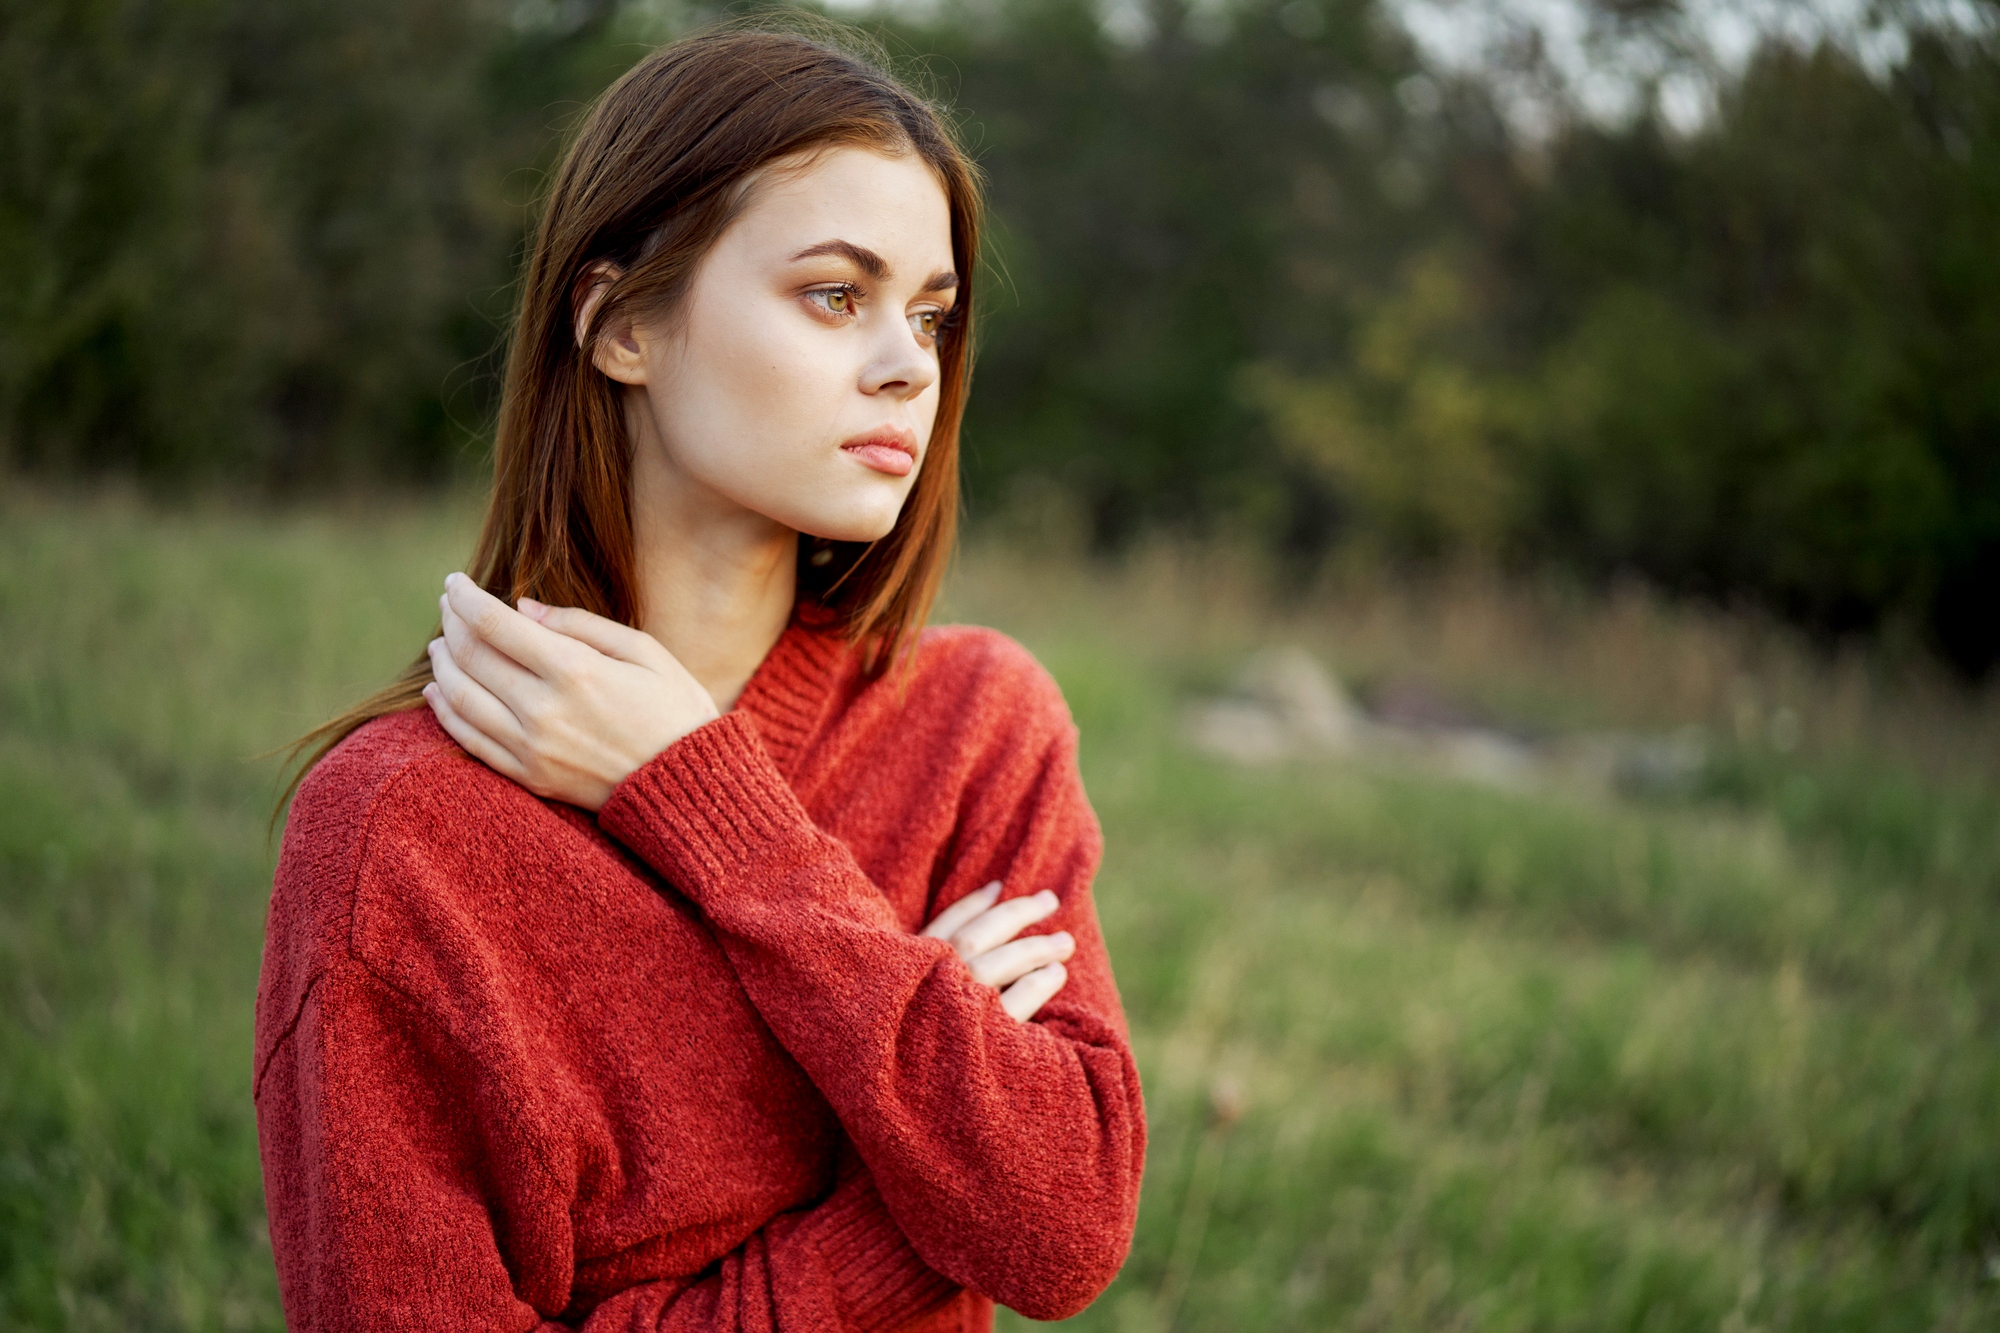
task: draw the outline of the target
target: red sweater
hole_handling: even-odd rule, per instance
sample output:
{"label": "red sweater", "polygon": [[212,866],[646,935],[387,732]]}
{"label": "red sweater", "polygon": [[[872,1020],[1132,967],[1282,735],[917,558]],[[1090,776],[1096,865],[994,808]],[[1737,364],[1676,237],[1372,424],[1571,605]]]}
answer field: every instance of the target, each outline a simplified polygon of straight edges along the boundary
{"label": "red sweater", "polygon": [[[673,745],[623,782],[597,816],[536,798],[458,750],[424,709],[381,718],[357,731],[311,772],[293,805],[276,878],[257,1011],[255,1090],[272,1237],[286,1314],[293,1328],[804,1330],[987,1329],[995,1300],[1041,1320],[1077,1312],[1116,1274],[1133,1229],[1145,1136],[1140,1086],[1088,889],[1102,844],[1076,770],[1074,730],[1055,685],[1020,647],[987,630],[927,631],[908,679],[869,679],[838,639],[795,620],[730,713]],[[1068,985],[1027,1025],[1014,1022],[946,944],[913,933],[952,901],[998,877],[1011,897],[1052,888],[1063,907],[1035,929],[1074,934]]]}

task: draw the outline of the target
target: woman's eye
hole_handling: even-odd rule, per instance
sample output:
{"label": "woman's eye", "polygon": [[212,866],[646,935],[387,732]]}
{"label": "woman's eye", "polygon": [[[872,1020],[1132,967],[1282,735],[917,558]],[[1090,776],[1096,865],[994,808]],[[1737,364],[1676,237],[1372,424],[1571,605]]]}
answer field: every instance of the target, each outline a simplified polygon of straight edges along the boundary
{"label": "woman's eye", "polygon": [[910,323],[914,331],[924,337],[936,337],[943,327],[943,312],[936,309],[927,309],[914,312],[910,317]]}
{"label": "woman's eye", "polygon": [[808,298],[830,313],[843,316],[852,313],[854,307],[853,292],[848,288],[818,289],[808,293]]}

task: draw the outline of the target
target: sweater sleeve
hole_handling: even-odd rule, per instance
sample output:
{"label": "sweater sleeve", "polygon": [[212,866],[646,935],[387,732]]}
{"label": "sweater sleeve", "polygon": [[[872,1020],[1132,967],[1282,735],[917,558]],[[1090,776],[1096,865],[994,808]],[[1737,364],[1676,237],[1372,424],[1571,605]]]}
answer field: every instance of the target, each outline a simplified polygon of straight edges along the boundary
{"label": "sweater sleeve", "polygon": [[1085,1307],[1112,1279],[1130,1247],[1146,1133],[1139,1081],[1088,891],[1102,842],[1076,772],[1074,732],[1057,695],[999,747],[1000,760],[976,776],[956,821],[941,907],[993,877],[1004,881],[1009,897],[1053,889],[1063,906],[1042,929],[1068,929],[1078,942],[1067,987],[1029,1023],[1015,1023],[946,943],[907,933],[845,845],[816,826],[744,717],[731,713],[682,739],[623,782],[600,812],[599,822],[702,908],[760,1014],[832,1106],[871,1170],[888,1208],[926,1263],[947,1277],[1035,1319],[1063,1318]]}
{"label": "sweater sleeve", "polygon": [[[297,1020],[260,1070],[256,1097],[272,1240],[288,1324],[310,1330],[561,1329],[575,1262],[569,1196],[535,1160],[540,1148],[483,1095],[477,1068],[393,989],[351,961],[317,978]],[[783,1333],[839,1329],[864,1333],[901,1327],[952,1300],[957,1289],[922,1263],[889,1215],[867,1171],[849,1150],[832,1193],[818,1205],[772,1218],[702,1275],[640,1282],[592,1309],[583,1327],[592,1330],[675,1330],[679,1333]]]}

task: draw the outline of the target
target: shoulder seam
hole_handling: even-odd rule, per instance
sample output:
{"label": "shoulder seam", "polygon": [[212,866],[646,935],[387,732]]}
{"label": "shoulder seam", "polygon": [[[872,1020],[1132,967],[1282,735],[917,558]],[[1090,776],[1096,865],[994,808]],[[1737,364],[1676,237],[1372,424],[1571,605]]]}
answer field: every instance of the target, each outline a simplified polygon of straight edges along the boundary
{"label": "shoulder seam", "polygon": [[[366,863],[377,825],[377,813],[382,800],[407,777],[411,770],[449,745],[448,740],[404,760],[375,791],[361,820],[362,835],[345,891],[347,925],[342,946],[346,958],[366,968],[355,947],[353,936],[361,872]],[[261,1085],[270,1063],[291,1039],[315,990],[332,966],[332,961],[322,961],[307,980],[281,1034],[258,1064],[253,1077],[253,1102],[261,1091]]]}
{"label": "shoulder seam", "polygon": [[270,1065],[292,1040],[297,1027],[302,1020],[306,1005],[330,968],[323,966],[314,973],[303,989],[300,999],[284,1029],[258,1063],[253,1075],[253,1103],[261,1097],[261,1087]]}
{"label": "shoulder seam", "polygon": [[[443,1040],[462,1052],[463,1048],[446,1028],[427,1012],[409,992],[381,973],[361,957],[350,954],[347,961],[371,981],[401,1002],[413,1020],[436,1032]],[[284,1049],[291,1044],[308,1002],[320,983],[333,969],[329,966],[320,969],[309,982],[291,1021],[259,1066],[253,1080],[253,1104],[261,1097],[261,1087],[270,1066]],[[562,1185],[562,1177],[547,1159],[541,1142],[527,1139],[530,1160],[543,1172],[547,1183],[559,1189]]]}
{"label": "shoulder seam", "polygon": [[[403,761],[375,792],[365,817],[363,838],[356,858],[348,900],[348,932],[344,947],[347,960],[382,988],[397,997],[417,1021],[424,1023],[455,1048],[464,1049],[448,1028],[434,1018],[416,996],[377,969],[356,945],[355,934],[358,928],[359,880],[368,860],[379,824],[377,816],[381,803],[425,763],[457,747],[448,737]],[[551,1184],[560,1186],[562,1178],[545,1156],[542,1144],[529,1140],[529,1155]],[[308,996],[328,969],[323,968],[306,990]],[[286,1034],[288,1038],[299,1020],[296,1015]],[[306,996],[302,996],[300,1009],[302,1015]],[[481,762],[468,756],[471,763]]]}
{"label": "shoulder seam", "polygon": [[448,740],[405,759],[375,791],[364,816],[362,837],[355,859],[347,894],[347,936],[345,947],[349,958],[366,965],[355,946],[354,936],[359,903],[359,881],[368,860],[379,825],[378,815],[381,804],[392,792],[406,781],[418,766],[439,754],[453,744]]}
{"label": "shoulder seam", "polygon": [[[466,1049],[446,1025],[442,1023],[410,992],[374,967],[368,960],[357,953],[350,952],[351,959],[358,968],[383,989],[398,997],[414,1018],[437,1033],[451,1047],[464,1054]],[[541,1142],[531,1138],[525,1140],[529,1149],[529,1156],[542,1171],[550,1184],[560,1188],[563,1178],[545,1157]]]}

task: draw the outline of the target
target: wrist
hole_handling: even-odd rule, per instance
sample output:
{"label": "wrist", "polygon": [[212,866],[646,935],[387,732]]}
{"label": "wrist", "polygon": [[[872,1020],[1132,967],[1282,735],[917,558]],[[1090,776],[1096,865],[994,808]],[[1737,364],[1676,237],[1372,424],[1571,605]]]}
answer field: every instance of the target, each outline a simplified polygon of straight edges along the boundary
{"label": "wrist", "polygon": [[755,726],[745,714],[732,712],[718,717],[678,738],[619,782],[599,812],[606,830],[630,847],[692,897],[700,898],[704,887],[777,850],[811,834],[811,823],[785,780],[765,752]]}

